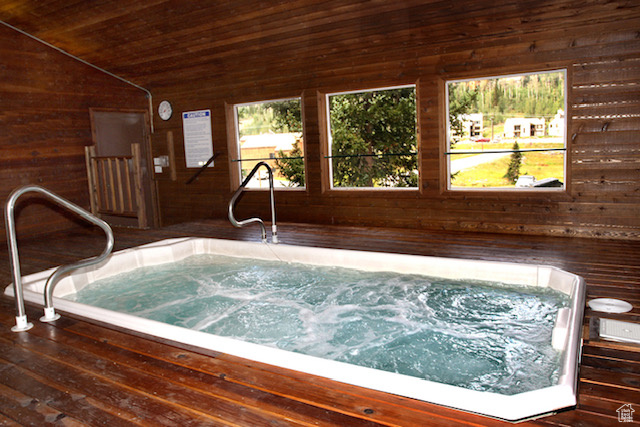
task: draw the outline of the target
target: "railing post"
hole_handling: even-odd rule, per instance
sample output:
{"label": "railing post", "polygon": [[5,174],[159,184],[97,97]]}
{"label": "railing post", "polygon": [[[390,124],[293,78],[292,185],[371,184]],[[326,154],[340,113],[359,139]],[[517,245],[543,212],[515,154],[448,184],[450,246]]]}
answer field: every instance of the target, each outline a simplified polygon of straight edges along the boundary
{"label": "railing post", "polygon": [[47,280],[44,293],[44,316],[39,320],[44,321],[52,321],[59,318],[52,305],[52,297],[55,286],[63,274],[80,267],[96,264],[106,259],[113,249],[114,243],[113,232],[108,224],[80,207],[41,187],[33,185],[27,185],[13,191],[5,204],[5,220],[12,272],[17,315],[16,320],[16,326],[12,327],[12,331],[16,332],[29,330],[34,325],[28,321],[25,313],[22,281],[15,227],[14,212],[16,200],[23,194],[31,191],[40,193],[46,196],[63,207],[76,213],[86,220],[102,228],[107,236],[107,244],[104,251],[98,256],[60,267]]}
{"label": "railing post", "polygon": [[14,217],[14,212],[15,202],[19,196],[28,191],[29,187],[22,187],[24,188],[13,191],[7,201],[5,207],[5,221],[10,262],[12,267],[12,272],[16,313],[16,325],[10,329],[15,332],[26,331],[32,328],[33,324],[28,321],[25,311],[21,276]]}
{"label": "railing post", "polygon": [[243,227],[252,223],[258,223],[261,228],[261,237],[263,243],[267,243],[267,238],[266,229],[263,221],[258,217],[251,218],[241,221],[236,220],[233,212],[233,208],[237,199],[258,169],[263,166],[267,169],[269,178],[270,194],[270,204],[272,220],[272,243],[277,244],[278,242],[276,220],[274,190],[273,173],[270,166],[266,162],[262,161],[255,165],[255,166],[234,193],[228,205],[228,217],[231,223],[236,227]]}

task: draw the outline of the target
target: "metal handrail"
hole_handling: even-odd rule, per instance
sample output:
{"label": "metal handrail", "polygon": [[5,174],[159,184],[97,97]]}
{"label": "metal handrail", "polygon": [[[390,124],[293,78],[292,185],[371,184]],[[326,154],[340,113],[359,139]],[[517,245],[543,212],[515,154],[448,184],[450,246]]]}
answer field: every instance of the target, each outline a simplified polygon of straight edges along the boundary
{"label": "metal handrail", "polygon": [[192,183],[200,174],[206,170],[209,166],[221,153],[222,152],[215,152],[194,174],[184,183],[188,185]]}
{"label": "metal handrail", "polygon": [[46,189],[35,185],[27,185],[13,191],[7,201],[5,207],[5,220],[9,249],[10,260],[12,268],[14,290],[16,305],[16,326],[12,327],[12,331],[16,332],[29,330],[34,325],[28,321],[25,313],[22,283],[16,236],[14,215],[15,203],[20,196],[28,192],[37,192],[46,196],[63,207],[78,214],[84,219],[98,226],[104,230],[107,237],[107,244],[103,252],[98,256],[59,267],[48,279],[45,286],[44,295],[45,302],[44,307],[44,316],[39,320],[47,322],[57,320],[60,316],[56,314],[52,304],[53,290],[63,275],[75,269],[99,263],[108,257],[112,250],[114,245],[113,233],[109,225],[89,212]]}
{"label": "metal handrail", "polygon": [[267,243],[267,237],[265,225],[262,219],[255,217],[240,221],[236,220],[233,213],[233,208],[237,199],[258,169],[262,166],[266,167],[269,176],[270,198],[270,202],[272,225],[272,243],[277,244],[278,242],[276,220],[274,194],[273,173],[271,167],[265,162],[263,161],[256,164],[256,165],[244,180],[232,196],[228,206],[228,216],[231,223],[236,227],[243,227],[252,223],[258,223],[261,228],[261,237],[263,243]]}

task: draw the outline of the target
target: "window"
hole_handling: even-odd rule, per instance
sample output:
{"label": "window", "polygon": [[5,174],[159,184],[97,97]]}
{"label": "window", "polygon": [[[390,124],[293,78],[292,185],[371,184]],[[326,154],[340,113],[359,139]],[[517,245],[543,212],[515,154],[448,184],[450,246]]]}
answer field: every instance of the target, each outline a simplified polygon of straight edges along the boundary
{"label": "window", "polygon": [[[240,182],[246,177],[257,163],[264,161],[272,168],[274,176],[274,184],[275,188],[305,187],[305,166],[301,111],[301,98],[296,98],[235,105],[234,109],[237,134],[237,159],[234,159],[240,169]],[[262,167],[247,185],[247,188],[268,188],[268,172]]]}
{"label": "window", "polygon": [[327,94],[328,131],[329,139],[328,155],[332,188],[386,188],[393,187],[416,188],[418,184],[418,176],[416,114],[416,91],[413,85],[407,86],[354,92]]}
{"label": "window", "polygon": [[446,152],[450,190],[529,188],[538,190],[551,187],[565,189],[566,153],[566,70],[555,71],[446,82],[448,120]]}

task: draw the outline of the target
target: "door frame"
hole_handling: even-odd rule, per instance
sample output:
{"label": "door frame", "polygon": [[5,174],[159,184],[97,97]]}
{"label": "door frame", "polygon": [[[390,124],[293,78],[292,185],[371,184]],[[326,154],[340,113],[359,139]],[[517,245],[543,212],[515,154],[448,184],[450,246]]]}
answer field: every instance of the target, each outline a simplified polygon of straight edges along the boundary
{"label": "door frame", "polygon": [[161,223],[158,193],[158,184],[155,176],[152,149],[151,140],[151,129],[149,111],[144,109],[111,108],[89,107],[90,118],[92,139],[93,146],[97,146],[97,139],[95,121],[95,112],[130,113],[142,114],[144,118],[143,135],[143,141],[139,144],[143,149],[142,157],[146,164],[148,179],[145,179],[143,185],[145,192],[147,188],[150,193],[150,202],[151,206],[147,206],[147,202],[145,201],[145,206],[150,214],[148,217],[149,227],[154,228],[159,227]]}

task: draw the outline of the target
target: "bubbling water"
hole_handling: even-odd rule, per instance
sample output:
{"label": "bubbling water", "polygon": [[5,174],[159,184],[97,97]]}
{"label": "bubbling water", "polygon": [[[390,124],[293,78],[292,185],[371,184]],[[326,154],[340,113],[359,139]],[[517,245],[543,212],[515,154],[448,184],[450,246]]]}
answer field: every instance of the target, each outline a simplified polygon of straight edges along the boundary
{"label": "bubbling water", "polygon": [[412,376],[480,391],[489,391],[509,395],[551,386],[557,382],[560,354],[551,347],[551,335],[557,310],[568,305],[568,299],[564,294],[548,289],[484,282],[454,281],[426,276],[395,273],[365,272],[353,269],[309,266],[301,264],[242,259],[213,255],[195,255],[179,262],[143,268],[95,282],[69,298],[87,304],[197,330],[300,353]]}

